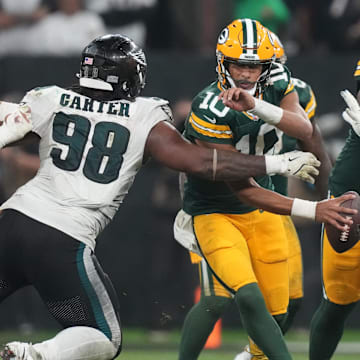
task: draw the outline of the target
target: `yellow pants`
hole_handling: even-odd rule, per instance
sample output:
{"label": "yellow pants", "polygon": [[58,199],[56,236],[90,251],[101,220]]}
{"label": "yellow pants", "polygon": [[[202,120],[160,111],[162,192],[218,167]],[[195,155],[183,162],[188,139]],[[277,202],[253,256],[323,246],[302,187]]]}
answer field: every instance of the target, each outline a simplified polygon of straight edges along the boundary
{"label": "yellow pants", "polygon": [[[194,231],[200,248],[204,257],[214,276],[208,277],[213,279],[211,284],[217,296],[229,296],[245,285],[257,282],[263,294],[269,312],[273,315],[282,314],[287,311],[289,296],[288,249],[288,245],[282,217],[268,212],[257,210],[246,214],[215,214],[199,215],[194,217]],[[202,271],[202,281],[204,284],[204,271]]]}
{"label": "yellow pants", "polygon": [[300,241],[297,234],[296,229],[290,216],[282,216],[283,221],[286,234],[286,237],[288,241],[289,255],[288,261],[289,271],[289,291],[290,299],[295,299],[303,297],[303,273],[302,254]]}
{"label": "yellow pants", "polygon": [[334,251],[329,242],[325,231],[323,239],[322,262],[323,284],[326,296],[332,302],[339,305],[346,305],[360,300],[360,241],[353,248],[343,253],[338,253]]}

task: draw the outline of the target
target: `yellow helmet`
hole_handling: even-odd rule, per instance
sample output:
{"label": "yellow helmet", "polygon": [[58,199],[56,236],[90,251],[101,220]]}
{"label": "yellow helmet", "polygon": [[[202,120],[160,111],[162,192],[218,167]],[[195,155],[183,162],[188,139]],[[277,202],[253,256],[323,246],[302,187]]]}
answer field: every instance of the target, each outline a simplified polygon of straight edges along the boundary
{"label": "yellow helmet", "polygon": [[286,56],[284,47],[278,36],[274,33],[269,30],[270,36],[273,38],[275,55],[276,57],[276,61],[282,64],[285,64],[287,60],[287,56]]}
{"label": "yellow helmet", "polygon": [[245,18],[246,19],[238,19],[234,21],[222,30],[218,38],[216,50],[218,79],[221,86],[224,89],[236,86],[227,68],[229,63],[244,64],[259,64],[263,65],[263,71],[257,83],[258,90],[262,91],[269,77],[271,65],[275,60],[275,55],[273,39],[269,34],[268,29],[263,26],[259,21]]}

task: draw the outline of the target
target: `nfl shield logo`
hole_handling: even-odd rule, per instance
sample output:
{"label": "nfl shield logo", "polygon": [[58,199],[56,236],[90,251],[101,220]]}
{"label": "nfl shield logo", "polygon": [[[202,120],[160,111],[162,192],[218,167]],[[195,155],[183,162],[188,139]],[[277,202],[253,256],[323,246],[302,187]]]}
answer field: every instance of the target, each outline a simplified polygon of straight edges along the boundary
{"label": "nfl shield logo", "polygon": [[89,57],[85,57],[84,60],[84,64],[89,65],[93,65],[93,63],[94,59]]}

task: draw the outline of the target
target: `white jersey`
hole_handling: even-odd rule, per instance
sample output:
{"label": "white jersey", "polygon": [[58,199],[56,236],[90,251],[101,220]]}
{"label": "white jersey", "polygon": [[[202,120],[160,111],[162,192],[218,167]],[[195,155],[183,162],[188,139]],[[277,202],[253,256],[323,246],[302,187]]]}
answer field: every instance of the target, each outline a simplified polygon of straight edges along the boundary
{"label": "white jersey", "polygon": [[124,101],[99,102],[77,93],[54,86],[44,88],[37,88],[27,93],[23,100],[30,106],[32,113],[33,131],[41,137],[39,148],[40,167],[35,177],[17,190],[13,196],[2,205],[2,209],[14,209],[36,220],[60,230],[94,249],[96,237],[112,219],[130,188],[138,171],[142,166],[145,144],[150,131],[158,123],[169,119],[168,102],[162,99],[138,97],[134,102]]}

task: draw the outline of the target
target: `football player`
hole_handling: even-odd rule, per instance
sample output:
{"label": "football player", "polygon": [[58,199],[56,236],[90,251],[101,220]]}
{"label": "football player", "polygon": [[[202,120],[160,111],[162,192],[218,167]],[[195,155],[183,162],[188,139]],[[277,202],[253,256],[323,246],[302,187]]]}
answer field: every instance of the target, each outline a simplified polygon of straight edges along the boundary
{"label": "football player", "polygon": [[[284,321],[289,298],[288,257],[288,249],[282,217],[255,208],[272,211],[266,204],[267,200],[257,186],[229,185],[244,202],[236,199],[225,184],[212,185],[189,176],[184,189],[183,208],[192,218],[197,244],[186,238],[186,231],[180,231],[191,223],[182,210],[174,227],[182,233],[176,238],[188,243],[190,249],[200,248],[199,252],[205,260],[201,265],[201,275],[202,295],[199,303],[192,308],[185,319],[181,340],[179,360],[196,359],[216,321],[234,299],[239,308],[245,329],[269,357],[286,359],[290,357],[282,338],[281,332],[267,311],[267,308],[282,327]],[[218,70],[218,81],[211,84],[195,97],[184,135],[191,141],[207,147],[230,148],[247,153],[277,153],[283,148],[283,131],[307,144],[314,135],[313,127],[301,107],[288,71],[283,65],[274,66],[273,82],[271,77],[274,55],[274,47],[267,31],[256,21],[240,18],[225,28],[219,36],[217,48]],[[272,188],[271,180],[267,177],[256,180],[263,186]],[[308,136],[307,131],[309,125],[311,130]],[[293,127],[295,118],[297,126]]]}
{"label": "football player", "polygon": [[[136,174],[148,157],[154,157],[168,167],[190,173],[208,180],[238,180],[272,171],[296,174],[305,166],[304,177],[311,177],[318,162],[312,154],[262,156],[248,156],[228,151],[201,148],[184,140],[169,122],[171,115],[167,100],[139,97],[140,92],[145,85],[147,63],[143,51],[127,37],[119,35],[106,35],[91,42],[82,52],[79,79],[79,83],[68,90],[55,86],[34,89],[26,94],[21,104],[0,103],[0,148],[23,141],[39,141],[40,168],[35,177],[19,189],[2,206],[0,242],[0,302],[20,288],[30,284],[38,291],[49,311],[64,329],[53,338],[34,345],[16,341],[6,344],[1,356],[6,360],[114,359],[120,351],[122,343],[118,302],[109,278],[103,271],[94,254],[97,236],[112,219],[132,184]],[[316,206],[319,218],[330,215],[336,223],[340,218],[331,215],[342,209],[335,203]],[[299,161],[295,168],[291,163]]]}
{"label": "football player", "polygon": [[[310,140],[300,141],[285,134],[282,135],[283,146],[280,152],[290,151],[294,150],[298,145],[301,150],[305,150],[314,153],[321,162],[319,170],[319,174],[316,178],[315,185],[319,198],[323,199],[327,197],[328,181],[329,175],[331,168],[331,162],[324,146],[323,140],[319,129],[315,122],[316,100],[310,85],[302,80],[292,77],[295,89],[299,97],[300,104],[305,111],[313,127],[313,133]],[[286,319],[282,327],[284,335],[292,325],[295,315],[301,306],[303,295],[303,275],[301,245],[293,222],[289,216],[283,216],[284,227],[288,241],[289,256],[288,260],[289,270],[289,305]],[[287,59],[284,48],[280,40],[276,34],[270,32],[274,40],[274,46],[277,64],[272,69],[270,78],[274,83],[283,77],[284,73],[280,68],[286,63]],[[234,360],[248,360],[260,358],[266,359],[259,348],[249,339],[251,344],[246,346],[245,351],[237,355]],[[284,195],[288,195],[288,182],[286,177],[275,175],[271,177],[274,186],[274,190],[279,193]]]}
{"label": "football player", "polygon": [[[323,298],[311,321],[310,334],[310,360],[327,360],[331,358],[335,351],[344,331],[345,321],[360,299],[360,242],[350,249],[342,253],[338,253],[332,248],[324,231],[322,242],[322,268]],[[343,117],[351,126],[344,146],[336,161],[331,173],[329,181],[329,191],[331,196],[336,196],[350,190],[360,193],[360,184],[358,180],[358,175],[360,171],[360,165],[357,157],[360,152],[360,107],[358,102],[360,98],[360,61],[359,59],[354,74],[357,86],[357,99],[347,90],[340,92],[348,107],[343,113]]]}

